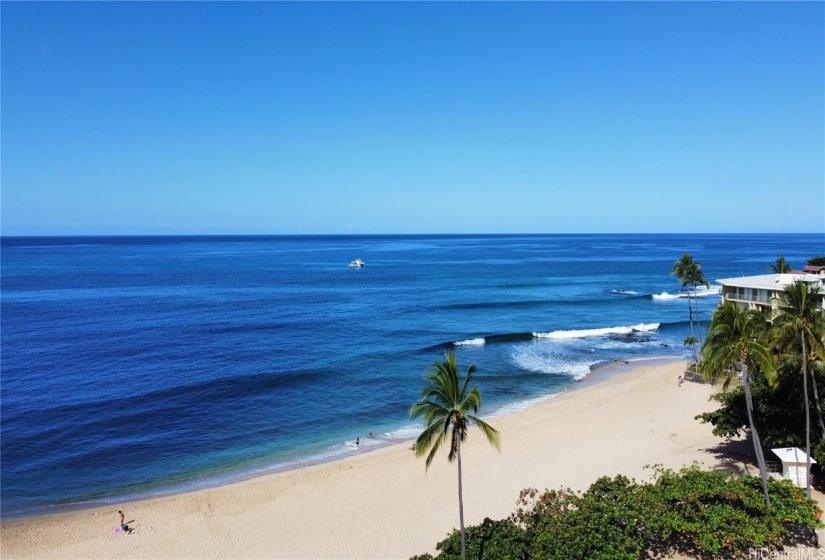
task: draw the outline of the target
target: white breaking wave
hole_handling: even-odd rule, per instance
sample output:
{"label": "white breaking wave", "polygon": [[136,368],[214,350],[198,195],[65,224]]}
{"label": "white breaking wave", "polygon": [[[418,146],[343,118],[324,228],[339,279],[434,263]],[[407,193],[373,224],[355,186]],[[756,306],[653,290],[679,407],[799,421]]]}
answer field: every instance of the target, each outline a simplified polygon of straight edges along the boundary
{"label": "white breaking wave", "polygon": [[[660,294],[653,294],[651,299],[662,301],[694,297],[694,292],[679,292],[675,293],[663,292]],[[712,286],[708,289],[703,286],[696,288],[695,297],[702,298],[708,297],[721,294],[721,286]]]}
{"label": "white breaking wave", "polygon": [[414,425],[408,425],[386,433],[381,436],[391,441],[403,440],[415,438],[422,432],[422,424],[416,424]]}
{"label": "white breaking wave", "polygon": [[511,355],[515,364],[522,369],[533,372],[550,374],[567,375],[571,376],[578,380],[587,376],[591,370],[591,366],[598,362],[590,359],[581,360],[569,355],[557,349],[528,347],[520,347]]}
{"label": "white breaking wave", "polygon": [[485,345],[485,340],[482,336],[481,338],[477,338],[459,341],[452,342],[456,346],[468,346]]}
{"label": "white breaking wave", "polygon": [[682,298],[687,298],[689,294],[685,293],[675,293],[675,294],[667,292],[663,292],[660,294],[653,294],[652,297],[653,300],[672,300]]}
{"label": "white breaking wave", "polygon": [[710,288],[706,288],[702,286],[697,289],[696,294],[697,297],[707,297],[715,295],[721,295],[721,286],[711,286]]}
{"label": "white breaking wave", "polygon": [[623,326],[594,329],[570,330],[563,330],[548,332],[534,332],[533,336],[537,338],[542,338],[563,340],[599,336],[603,336],[613,334],[631,334],[634,332],[646,332],[655,330],[659,328],[660,323],[652,323],[648,324],[642,324],[631,326]]}
{"label": "white breaking wave", "polygon": [[615,294],[628,295],[638,295],[638,292],[631,290],[611,289],[610,292]]}
{"label": "white breaking wave", "polygon": [[558,396],[563,393],[559,392],[550,394],[505,405],[497,409],[493,410],[490,414],[491,417],[503,416],[524,410],[532,406],[545,402]]}

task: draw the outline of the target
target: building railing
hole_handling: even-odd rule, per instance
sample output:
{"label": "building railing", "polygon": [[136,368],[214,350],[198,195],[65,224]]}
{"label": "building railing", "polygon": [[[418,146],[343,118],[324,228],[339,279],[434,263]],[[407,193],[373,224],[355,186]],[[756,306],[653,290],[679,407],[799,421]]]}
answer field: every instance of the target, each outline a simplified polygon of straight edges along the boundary
{"label": "building railing", "polygon": [[752,294],[740,296],[734,293],[723,293],[724,300],[725,299],[733,301],[746,302],[751,302],[760,303],[768,305],[772,304],[773,300],[773,297],[758,297]]}

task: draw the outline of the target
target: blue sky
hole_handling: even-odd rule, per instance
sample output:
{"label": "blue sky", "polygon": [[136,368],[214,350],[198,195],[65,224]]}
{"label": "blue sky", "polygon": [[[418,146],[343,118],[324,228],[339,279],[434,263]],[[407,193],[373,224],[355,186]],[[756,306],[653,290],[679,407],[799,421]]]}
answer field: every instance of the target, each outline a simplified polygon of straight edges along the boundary
{"label": "blue sky", "polygon": [[821,3],[244,3],[19,3],[0,3],[2,22],[2,235],[356,233],[825,232],[825,5]]}

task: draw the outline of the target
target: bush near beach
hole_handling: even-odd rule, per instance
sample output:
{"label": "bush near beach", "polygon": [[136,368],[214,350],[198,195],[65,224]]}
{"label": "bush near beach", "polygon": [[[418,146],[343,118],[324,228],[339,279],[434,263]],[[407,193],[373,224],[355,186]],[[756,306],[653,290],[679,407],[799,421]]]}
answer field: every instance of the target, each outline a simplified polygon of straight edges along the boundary
{"label": "bush near beach", "polygon": [[[677,472],[657,467],[652,482],[639,483],[621,475],[599,478],[584,494],[567,489],[540,492],[532,488],[521,491],[515,512],[507,519],[495,521],[486,518],[482,524],[467,528],[467,558],[507,560],[587,558],[594,560],[630,560],[673,553],[698,558],[740,557],[758,550],[772,549],[812,539],[815,529],[823,526],[820,520],[822,511],[814,501],[806,498],[805,491],[784,480],[770,480],[771,508],[766,508],[759,477],[735,477],[727,473],[704,471],[693,465]],[[454,531],[437,545],[437,560],[461,559],[461,543],[458,531]],[[434,559],[430,554],[415,556],[413,560]]]}
{"label": "bush near beach", "polygon": [[[804,422],[800,422],[800,418],[804,418],[805,408],[802,392],[801,374],[797,372],[779,377],[776,386],[770,387],[764,376],[757,371],[750,377],[754,409],[759,412],[753,417],[764,448],[785,447],[796,447],[805,448],[805,437]],[[720,392],[712,397],[714,401],[719,403],[719,407],[715,410],[700,414],[695,418],[713,426],[713,434],[722,438],[737,438],[748,433],[748,422],[745,405],[745,391],[739,383],[727,392]],[[811,433],[812,457],[821,464],[825,464],[825,439],[822,430],[818,428],[817,414],[821,409],[824,399],[819,402],[812,399],[812,428]],[[813,378],[817,385],[817,392],[821,397],[825,397],[825,377],[817,373]]]}

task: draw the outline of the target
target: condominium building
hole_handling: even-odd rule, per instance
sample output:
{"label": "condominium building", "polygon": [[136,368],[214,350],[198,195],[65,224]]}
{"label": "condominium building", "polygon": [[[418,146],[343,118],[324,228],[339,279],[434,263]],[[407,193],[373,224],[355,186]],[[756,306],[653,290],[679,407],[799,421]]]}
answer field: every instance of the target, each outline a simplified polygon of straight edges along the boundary
{"label": "condominium building", "polygon": [[720,294],[724,301],[733,301],[740,307],[756,308],[768,312],[771,319],[775,315],[779,304],[781,295],[785,287],[796,281],[804,281],[815,287],[820,287],[817,308],[825,312],[825,269],[818,274],[800,271],[783,274],[774,274],[722,279],[716,280],[722,287]]}

